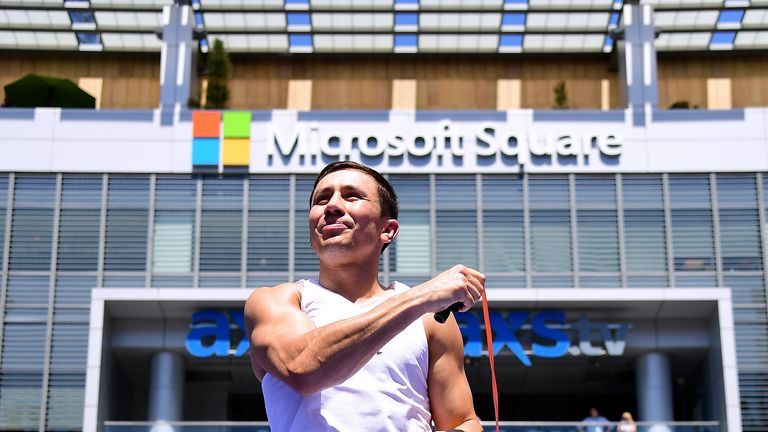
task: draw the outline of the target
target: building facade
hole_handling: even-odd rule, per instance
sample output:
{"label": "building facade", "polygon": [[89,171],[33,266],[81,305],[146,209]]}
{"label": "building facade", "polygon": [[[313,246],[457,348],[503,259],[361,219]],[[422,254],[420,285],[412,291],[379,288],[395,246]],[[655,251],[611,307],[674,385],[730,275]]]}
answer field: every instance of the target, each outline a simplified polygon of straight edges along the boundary
{"label": "building facade", "polygon": [[[768,238],[765,233],[768,202],[768,109],[761,107],[685,110],[660,109],[659,97],[670,84],[661,84],[656,50],[674,46],[688,27],[657,35],[653,22],[670,18],[651,7],[664,5],[608,2],[608,24],[596,47],[619,58],[600,107],[566,110],[520,108],[524,84],[505,78],[493,79],[496,99],[485,110],[473,105],[421,110],[431,91],[445,84],[390,79],[389,109],[322,109],[322,82],[293,78],[280,93],[288,106],[257,109],[191,111],[183,107],[195,90],[195,7],[179,4],[165,8],[157,109],[76,110],[0,108],[0,430],[117,430],[160,422],[256,422],[266,420],[258,382],[250,373],[241,309],[250,289],[316,276],[317,263],[308,243],[308,200],[314,176],[328,161],[358,160],[386,174],[397,190],[401,205],[401,235],[381,258],[382,281],[416,284],[459,262],[487,273],[501,396],[502,421],[578,421],[595,405],[612,420],[625,410],[648,422],[699,422],[699,430],[762,431],[768,427]],[[493,416],[480,315],[472,311],[458,316],[465,342],[466,367],[478,412],[485,421]],[[763,20],[749,25],[756,13],[768,14],[755,0],[741,12],[745,30],[727,41],[710,37],[706,48],[741,45],[751,31],[758,50]],[[307,24],[288,22],[286,51],[307,55],[333,45],[332,34],[308,39],[288,36]],[[496,43],[496,54],[547,45],[553,38],[530,21],[530,34]],[[499,8],[536,15],[538,5],[533,2],[500,2]],[[279,1],[283,15],[325,6]],[[429,3],[398,2],[388,6],[398,11],[429,10]],[[415,50],[411,39],[393,37],[394,55]],[[341,99],[362,101],[379,96],[356,92],[351,84]],[[417,31],[416,52],[429,53],[431,40]],[[606,48],[608,29],[621,29],[624,37]],[[240,45],[232,29],[219,29],[236,51]],[[729,12],[735,5],[704,6],[702,12]],[[99,40],[103,49],[116,38],[107,28]],[[238,6],[219,6],[224,12],[211,12],[209,23]],[[571,6],[547,9],[550,19]],[[264,61],[278,69],[283,59]],[[98,45],[86,37],[79,46]],[[412,63],[434,61],[420,55]]]}

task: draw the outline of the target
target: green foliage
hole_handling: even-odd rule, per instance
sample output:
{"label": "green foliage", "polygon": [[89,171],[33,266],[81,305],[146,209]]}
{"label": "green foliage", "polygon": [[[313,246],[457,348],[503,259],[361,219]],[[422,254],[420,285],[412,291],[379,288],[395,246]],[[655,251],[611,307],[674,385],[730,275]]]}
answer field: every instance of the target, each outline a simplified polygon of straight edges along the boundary
{"label": "green foliage", "polygon": [[569,108],[567,95],[565,82],[561,81],[553,88],[554,96],[554,109],[567,109]]}
{"label": "green foliage", "polygon": [[231,74],[231,63],[227,52],[222,41],[218,39],[216,39],[208,56],[208,82],[205,108],[222,109],[227,108],[230,94],[229,89],[229,81]]}

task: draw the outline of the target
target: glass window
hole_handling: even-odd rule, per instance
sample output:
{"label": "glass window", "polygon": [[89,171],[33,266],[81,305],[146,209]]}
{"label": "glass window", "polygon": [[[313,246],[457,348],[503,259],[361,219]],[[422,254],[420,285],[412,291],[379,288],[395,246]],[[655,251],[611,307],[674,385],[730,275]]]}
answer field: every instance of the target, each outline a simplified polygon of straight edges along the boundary
{"label": "glass window", "polygon": [[69,14],[72,24],[81,24],[85,23],[90,24],[95,24],[96,22],[94,14],[92,11],[85,10],[81,11],[76,11],[70,10]]}
{"label": "glass window", "polygon": [[49,276],[23,276],[13,275],[8,278],[7,295],[7,304],[11,306],[23,305],[48,306]]}
{"label": "glass window", "polygon": [[77,372],[84,373],[87,358],[88,332],[88,323],[73,323],[55,322],[53,328],[51,352],[51,370],[57,372]]}
{"label": "glass window", "polygon": [[101,38],[99,33],[87,32],[76,32],[77,39],[80,45],[101,45]]}
{"label": "glass window", "polygon": [[21,175],[16,177],[16,181],[14,197],[14,209],[11,236],[10,270],[27,270],[50,271],[50,265],[55,197],[56,177],[50,176]]}
{"label": "glass window", "polygon": [[732,300],[733,304],[745,305],[754,304],[764,305],[766,301],[766,295],[762,276],[746,275],[740,275],[726,274],[724,281],[725,285],[731,289],[732,295]]}
{"label": "glass window", "polygon": [[554,175],[552,176],[531,176],[529,182],[530,225],[532,271],[537,272],[572,272],[571,237],[571,226],[569,204],[569,193],[568,176]]}
{"label": "glass window", "polygon": [[60,271],[96,271],[98,266],[99,232],[102,182],[100,177],[64,176],[62,183],[62,192],[57,265]]}
{"label": "glass window", "polygon": [[96,278],[91,276],[63,276],[59,275],[56,280],[55,295],[55,303],[57,306],[62,305],[75,305],[90,306],[91,289],[96,287]]}
{"label": "glass window", "polygon": [[484,271],[489,272],[523,272],[525,267],[524,246],[523,195],[523,181],[517,176],[495,176],[485,175],[483,179],[483,225]]}
{"label": "glass window", "polygon": [[295,233],[295,272],[300,273],[299,277],[314,277],[319,268],[317,257],[310,245],[308,219],[310,198],[314,181],[314,176],[296,176],[295,205],[295,221],[294,225]]}
{"label": "glass window", "polygon": [[145,271],[146,265],[149,188],[149,178],[145,176],[111,176],[109,180],[104,269],[108,271]]}
{"label": "glass window", "polygon": [[54,372],[50,375],[48,391],[48,408],[46,420],[46,430],[77,430],[82,428],[82,415],[84,400],[85,378],[85,374],[63,374]]}
{"label": "glass window", "polygon": [[762,256],[759,225],[759,215],[757,209],[757,198],[756,181],[754,175],[719,175],[717,181],[721,249],[724,272],[738,271],[762,271]]}
{"label": "glass window", "polygon": [[155,215],[153,239],[153,262],[152,271],[156,273],[165,272],[192,272],[194,237],[195,233],[194,226],[197,183],[195,179],[190,177],[176,177],[158,176],[156,182],[156,192]]}
{"label": "glass window", "polygon": [[437,272],[442,271],[457,264],[462,264],[476,269],[478,264],[477,233],[477,194],[474,176],[464,175],[438,175],[436,179],[436,195],[435,199],[436,211],[436,255]]}
{"label": "glass window", "polygon": [[241,270],[243,205],[243,177],[207,177],[203,179],[203,194],[201,240],[200,251],[200,271],[231,271],[236,272]]}
{"label": "glass window", "polygon": [[581,272],[619,272],[618,221],[616,203],[615,176],[576,176],[576,197],[579,255],[579,266]]}
{"label": "glass window", "polygon": [[714,254],[714,246],[709,177],[704,175],[696,176],[681,176],[669,176],[670,203],[672,219],[672,233],[675,269],[679,271],[701,271],[714,270],[715,263]]}
{"label": "glass window", "polygon": [[622,180],[624,215],[626,262],[628,272],[666,272],[667,268],[666,239],[666,234],[663,204],[662,178],[658,176],[631,176],[625,175]]}
{"label": "glass window", "polygon": [[768,423],[768,410],[764,407],[768,406],[768,394],[765,390],[768,386],[768,371],[762,371],[758,370],[739,374],[739,382],[741,391],[740,395],[743,431],[760,432],[765,430]]}
{"label": "glass window", "polygon": [[[4,373],[11,373],[15,372],[20,373],[41,372],[43,368],[45,353],[46,323],[6,322],[3,333],[2,350],[2,360],[0,363]],[[40,404],[38,399],[34,405]]]}
{"label": "glass window", "polygon": [[290,196],[290,182],[287,176],[259,176],[250,178],[249,191],[248,242],[248,271],[289,271],[289,228],[285,222],[289,220]]}
{"label": "glass window", "polygon": [[[42,390],[42,373],[12,373],[5,371],[0,376],[0,428],[7,430],[37,430],[39,426],[40,403]],[[45,334],[45,324],[40,324],[39,334]],[[40,349],[39,357],[43,359],[43,353]]]}
{"label": "glass window", "polygon": [[[429,176],[391,176],[390,180],[396,192],[400,208],[399,215],[400,231],[395,242],[389,246],[390,272],[429,274],[431,265],[432,243],[429,208],[430,203]],[[403,277],[397,278],[402,281]]]}

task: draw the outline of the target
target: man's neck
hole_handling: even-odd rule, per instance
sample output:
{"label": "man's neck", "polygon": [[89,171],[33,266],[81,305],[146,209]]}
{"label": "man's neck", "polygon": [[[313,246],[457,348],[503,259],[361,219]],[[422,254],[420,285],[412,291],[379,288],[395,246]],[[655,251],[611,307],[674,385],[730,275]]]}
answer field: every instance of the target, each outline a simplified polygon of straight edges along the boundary
{"label": "man's neck", "polygon": [[[320,285],[343,296],[352,302],[372,298],[382,293],[382,287],[378,279],[378,265],[345,265],[332,268],[321,264],[318,281]],[[373,269],[370,271],[364,271],[368,268]]]}

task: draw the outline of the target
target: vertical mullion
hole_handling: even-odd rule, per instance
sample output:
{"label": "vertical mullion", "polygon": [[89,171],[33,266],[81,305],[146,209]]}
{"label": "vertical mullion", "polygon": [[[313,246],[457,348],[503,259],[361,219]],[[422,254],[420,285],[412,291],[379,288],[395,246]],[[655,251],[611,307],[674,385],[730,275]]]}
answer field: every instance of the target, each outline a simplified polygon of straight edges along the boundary
{"label": "vertical mullion", "polygon": [[193,272],[193,288],[199,288],[200,272],[200,255],[201,242],[202,208],[202,194],[203,182],[202,177],[197,177],[196,182],[195,211],[194,233]]}
{"label": "vertical mullion", "polygon": [[11,228],[15,187],[15,173],[10,173],[8,179],[8,192],[6,202],[6,212],[5,219],[3,252],[2,265],[2,275],[0,275],[0,360],[2,357],[4,320],[7,292],[7,287],[9,264]]}
{"label": "vertical mullion", "polygon": [[480,173],[475,175],[476,215],[477,223],[476,228],[477,230],[476,235],[476,239],[478,247],[478,267],[480,272],[485,272],[484,238],[483,237],[484,230],[483,211],[483,189],[482,185],[483,177]]}
{"label": "vertical mullion", "polygon": [[672,224],[669,191],[669,175],[665,172],[662,176],[662,185],[663,201],[665,224],[666,235],[667,259],[668,285],[672,288],[676,286],[675,277],[674,256]]}
{"label": "vertical mullion", "polygon": [[568,176],[569,192],[569,201],[571,224],[571,243],[573,275],[573,280],[574,288],[580,288],[580,278],[578,236],[578,229],[575,190],[575,175],[571,172]]}
{"label": "vertical mullion", "polygon": [[103,285],[105,263],[106,235],[106,226],[108,207],[108,197],[109,175],[105,173],[102,176],[101,207],[99,226],[99,238],[98,251],[97,274],[97,287],[102,287]]}
{"label": "vertical mullion", "polygon": [[[764,191],[763,182],[763,173],[757,173],[756,179],[757,191],[759,226],[762,260],[764,287],[766,298],[768,300],[768,269],[766,263],[768,263],[768,245],[766,245],[766,214],[764,206],[765,204],[763,195]],[[766,308],[766,312],[768,315],[768,302],[767,300],[765,306]]]}
{"label": "vertical mullion", "polygon": [[430,242],[431,246],[430,255],[430,277],[436,275],[437,265],[437,249],[436,226],[436,181],[435,174],[429,174],[429,200],[430,206],[429,210],[430,218],[430,234],[432,241]]}
{"label": "vertical mullion", "polygon": [[531,229],[530,216],[529,193],[529,177],[527,174],[523,174],[523,214],[524,236],[524,258],[525,266],[524,270],[525,274],[525,283],[528,288],[532,288],[532,274],[531,243]]}
{"label": "vertical mullion", "polygon": [[59,231],[61,210],[62,180],[62,174],[58,173],[56,177],[55,196],[52,235],[49,282],[48,302],[48,306],[46,322],[46,340],[44,356],[39,421],[39,431],[44,432],[46,423],[47,399],[49,386],[50,372],[50,365],[52,349],[52,339],[54,308],[54,304],[58,250]]}
{"label": "vertical mullion", "polygon": [[617,210],[617,220],[619,248],[619,259],[620,283],[622,288],[626,288],[628,285],[627,280],[626,249],[624,217],[623,196],[623,178],[621,173],[615,175],[615,185]]}
{"label": "vertical mullion", "polygon": [[145,278],[145,287],[152,287],[153,261],[154,229],[156,201],[156,174],[151,174],[150,177],[149,203],[148,214],[147,241],[146,251]]}
{"label": "vertical mullion", "polygon": [[241,244],[241,288],[247,288],[247,280],[248,246],[248,231],[249,225],[248,221],[249,211],[249,200],[250,180],[249,175],[245,174],[243,180],[242,211]]}
{"label": "vertical mullion", "polygon": [[291,173],[289,184],[289,242],[289,266],[288,270],[289,276],[288,281],[294,281],[295,277],[295,261],[296,249],[295,245],[296,237],[295,227],[296,215],[295,216],[296,208],[295,198],[296,196],[296,175]]}
{"label": "vertical mullion", "polygon": [[717,179],[715,173],[710,173],[709,177],[710,187],[710,196],[713,228],[715,245],[715,264],[717,285],[720,287],[724,286],[722,265],[721,242],[721,236],[719,218],[719,207],[717,191]]}

